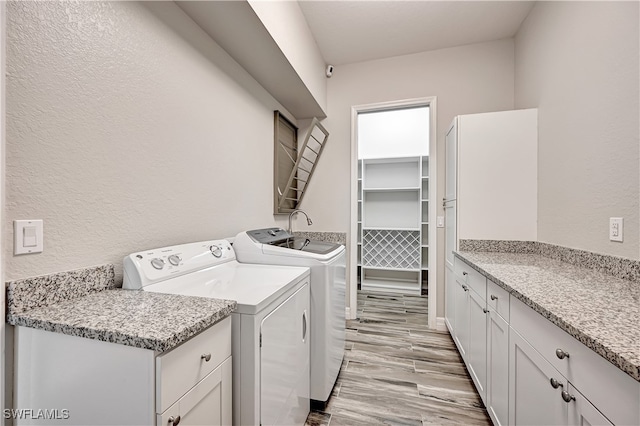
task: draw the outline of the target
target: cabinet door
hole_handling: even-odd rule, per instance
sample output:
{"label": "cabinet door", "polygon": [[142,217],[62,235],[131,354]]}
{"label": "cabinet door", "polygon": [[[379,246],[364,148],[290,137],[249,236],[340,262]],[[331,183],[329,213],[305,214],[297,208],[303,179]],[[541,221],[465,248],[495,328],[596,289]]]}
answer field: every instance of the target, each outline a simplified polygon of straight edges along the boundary
{"label": "cabinet door", "polygon": [[486,404],[487,410],[493,422],[497,426],[508,425],[508,403],[509,397],[508,388],[509,382],[508,378],[509,368],[509,325],[495,310],[491,309],[489,311],[487,333],[487,397]]}
{"label": "cabinet door", "polygon": [[455,302],[456,286],[455,275],[452,269],[447,266],[445,270],[445,322],[451,334],[454,335],[455,331],[455,320],[454,316],[455,312]]}
{"label": "cabinet door", "polygon": [[[568,405],[562,398],[561,391],[567,388],[567,383],[562,375],[532,347],[514,330],[510,328],[509,339],[509,425],[566,425],[568,421]],[[557,387],[552,386],[551,379],[557,381]]]}
{"label": "cabinet door", "polygon": [[483,402],[486,406],[487,356],[487,312],[485,299],[472,290],[469,290],[469,335],[468,358],[468,368],[474,382]]}
{"label": "cabinet door", "polygon": [[201,381],[161,415],[158,416],[158,426],[171,426],[177,424],[188,426],[207,425],[215,426],[231,424],[232,402],[231,390],[232,380],[232,360],[230,356],[219,366]]}
{"label": "cabinet door", "polygon": [[567,403],[569,404],[569,424],[573,425],[586,426],[604,425],[611,426],[612,424],[604,415],[593,406],[589,400],[588,400],[569,383],[568,395],[570,399]]}
{"label": "cabinet door", "polygon": [[306,284],[263,319],[261,326],[262,345],[260,355],[260,424],[268,425],[304,424],[310,409],[310,359],[309,286]]}
{"label": "cabinet door", "polygon": [[456,280],[455,287],[455,310],[454,314],[455,318],[455,330],[454,339],[458,347],[458,349],[462,357],[466,362],[467,356],[469,340],[469,289],[466,284],[462,284]]}

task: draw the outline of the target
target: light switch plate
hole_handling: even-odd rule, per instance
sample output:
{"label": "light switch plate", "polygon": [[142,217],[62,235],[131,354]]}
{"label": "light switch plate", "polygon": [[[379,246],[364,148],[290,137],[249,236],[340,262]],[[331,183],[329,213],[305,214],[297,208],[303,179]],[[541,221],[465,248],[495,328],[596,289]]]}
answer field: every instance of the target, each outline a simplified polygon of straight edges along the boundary
{"label": "light switch plate", "polygon": [[609,237],[611,241],[623,242],[623,218],[617,217],[611,217],[610,220],[609,233]]}
{"label": "light switch plate", "polygon": [[445,224],[445,220],[444,216],[437,216],[437,228],[444,228]]}
{"label": "light switch plate", "polygon": [[43,220],[14,220],[14,255],[25,254],[31,254],[43,252]]}

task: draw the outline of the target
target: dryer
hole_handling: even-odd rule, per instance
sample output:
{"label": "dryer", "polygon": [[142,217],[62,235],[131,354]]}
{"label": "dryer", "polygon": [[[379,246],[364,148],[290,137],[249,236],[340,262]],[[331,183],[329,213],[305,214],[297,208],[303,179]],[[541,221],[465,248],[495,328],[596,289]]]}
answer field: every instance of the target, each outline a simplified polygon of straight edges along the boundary
{"label": "dryer", "polygon": [[232,242],[238,261],[256,264],[302,266],[311,268],[311,280],[310,284],[311,304],[311,399],[323,403],[328,400],[340,370],[344,354],[346,321],[345,314],[346,260],[345,248],[343,245],[312,240],[294,236],[280,228],[264,228],[239,233]]}
{"label": "dryer", "polygon": [[177,294],[233,300],[237,301],[237,309],[232,315],[233,423],[245,425],[304,425],[310,409],[309,395],[310,355],[310,317],[309,268],[244,264],[237,262],[234,250],[227,240],[215,240],[147,250],[124,257],[124,288],[162,293]]}

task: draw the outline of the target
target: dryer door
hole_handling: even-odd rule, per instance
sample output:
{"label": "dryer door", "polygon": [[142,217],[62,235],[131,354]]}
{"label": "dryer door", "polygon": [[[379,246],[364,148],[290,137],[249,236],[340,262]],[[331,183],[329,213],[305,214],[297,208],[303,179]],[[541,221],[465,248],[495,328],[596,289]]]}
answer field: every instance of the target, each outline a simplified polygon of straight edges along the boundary
{"label": "dryer door", "polygon": [[261,418],[260,422],[263,426],[278,425],[304,425],[310,409],[309,395],[310,377],[310,347],[309,286],[306,282],[303,287],[298,290],[262,320],[261,327],[262,344],[260,354],[260,374],[261,378],[260,389],[261,399],[260,404]]}

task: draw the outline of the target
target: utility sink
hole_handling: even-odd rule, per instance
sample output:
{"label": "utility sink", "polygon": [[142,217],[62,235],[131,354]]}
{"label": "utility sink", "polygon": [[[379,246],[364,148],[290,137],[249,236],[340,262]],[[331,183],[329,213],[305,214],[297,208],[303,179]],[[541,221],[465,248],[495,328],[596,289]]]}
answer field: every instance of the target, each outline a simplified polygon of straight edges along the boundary
{"label": "utility sink", "polygon": [[293,237],[271,243],[271,245],[284,248],[303,251],[320,254],[326,254],[336,249],[339,244],[330,243],[308,239],[303,237]]}

